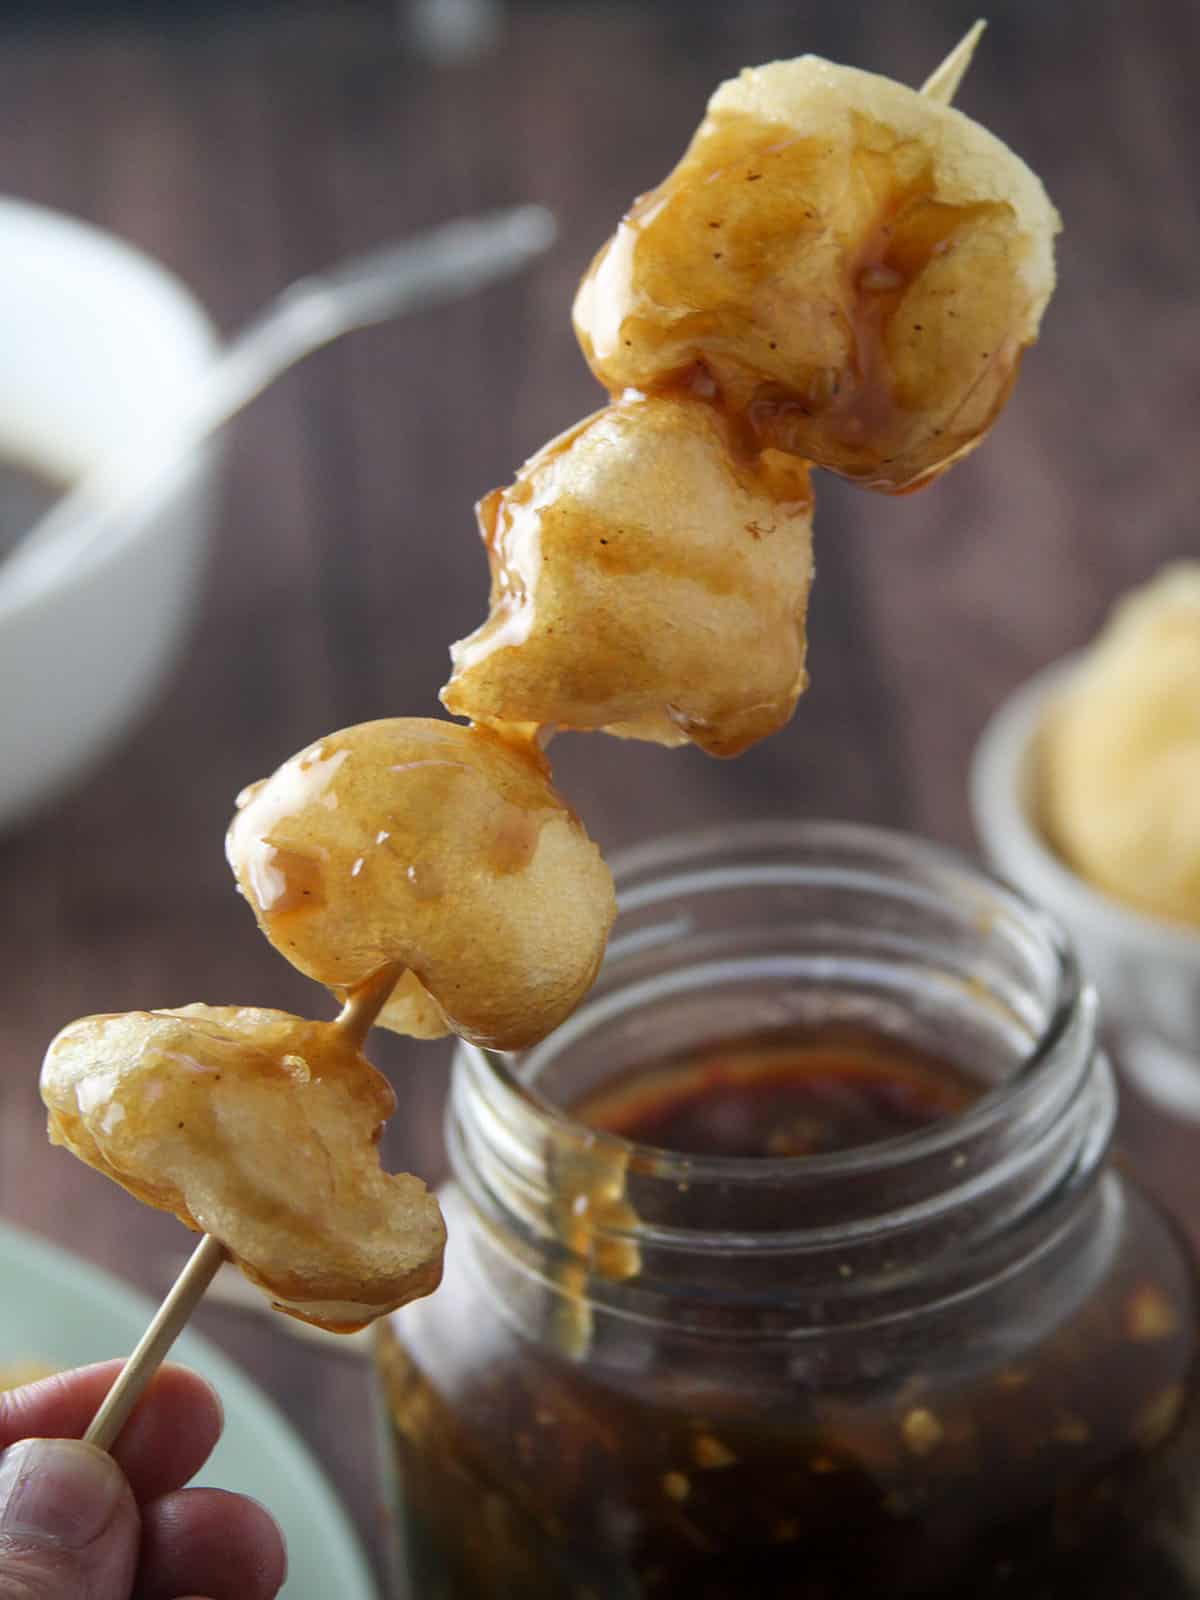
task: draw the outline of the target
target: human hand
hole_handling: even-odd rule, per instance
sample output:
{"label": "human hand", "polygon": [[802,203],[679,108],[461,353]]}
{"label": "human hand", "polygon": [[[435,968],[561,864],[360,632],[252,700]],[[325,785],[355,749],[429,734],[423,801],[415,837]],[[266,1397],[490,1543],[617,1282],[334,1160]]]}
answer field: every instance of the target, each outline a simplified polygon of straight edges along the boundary
{"label": "human hand", "polygon": [[272,1600],[287,1571],[282,1537],[268,1513],[246,1497],[218,1490],[182,1488],[204,1463],[220,1435],[223,1414],[217,1396],[202,1379],[179,1367],[162,1367],[134,1411],[110,1457],[79,1441],[120,1369],[121,1362],[108,1362],[55,1376],[0,1396],[0,1600],[175,1600],[182,1596],[221,1600]]}

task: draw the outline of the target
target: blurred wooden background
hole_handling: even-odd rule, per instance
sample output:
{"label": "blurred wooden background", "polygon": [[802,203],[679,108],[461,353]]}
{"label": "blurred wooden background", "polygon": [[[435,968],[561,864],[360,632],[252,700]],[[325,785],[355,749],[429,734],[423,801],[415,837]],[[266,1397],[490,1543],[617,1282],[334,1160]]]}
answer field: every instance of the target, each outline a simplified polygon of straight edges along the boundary
{"label": "blurred wooden background", "polygon": [[[559,214],[563,242],[536,271],[467,303],[340,344],[285,380],[237,424],[200,623],[155,712],[83,786],[0,842],[0,1212],[159,1292],[184,1235],[43,1144],[35,1072],[48,1036],[75,1014],[203,1000],[324,1010],[324,1000],[269,950],[233,893],[221,841],[236,791],[325,730],[382,714],[433,714],[449,645],[483,617],[487,578],[470,506],[547,438],[600,402],[569,331],[569,305],[577,275],[634,194],[658,181],[686,141],[714,84],[744,64],[809,50],[918,82],[972,20],[975,5],[752,0],[733,5],[510,5],[500,41],[478,60],[432,66],[402,46],[403,6],[331,3],[222,11],[142,5],[113,20],[98,5],[0,6],[0,190],[65,210],[119,232],[175,269],[231,331],[292,277],[451,215],[532,198]],[[897,825],[970,848],[964,778],[972,745],[990,710],[1033,669],[1087,640],[1116,594],[1170,557],[1197,552],[1200,320],[1194,67],[1200,56],[1200,10],[1189,0],[1051,5],[1005,0],[958,102],[1011,143],[1042,175],[1064,215],[1060,291],[1008,409],[987,446],[929,492],[895,502],[820,482],[809,692],[788,730],[735,763],[576,736],[554,745],[556,776],[606,848],[690,824],[753,816],[831,815]],[[377,1548],[364,1373],[352,1359],[310,1353],[260,1321],[210,1307],[199,1318],[281,1402],[328,1465],[367,1539]],[[379,1047],[404,1099],[387,1152],[435,1178],[441,1170],[439,1119],[448,1049]],[[1128,1102],[1124,1137],[1185,1215],[1200,1201],[1192,1138]]]}

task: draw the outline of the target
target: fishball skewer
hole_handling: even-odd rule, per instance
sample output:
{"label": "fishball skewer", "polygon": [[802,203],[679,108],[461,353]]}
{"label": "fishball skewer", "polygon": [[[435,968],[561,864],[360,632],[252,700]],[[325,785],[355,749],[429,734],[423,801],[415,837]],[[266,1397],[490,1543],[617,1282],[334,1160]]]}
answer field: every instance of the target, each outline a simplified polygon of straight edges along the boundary
{"label": "fishball skewer", "polygon": [[[206,1235],[94,1421],[87,1437],[107,1447],[227,1252],[292,1316],[347,1330],[437,1285],[444,1237],[439,1210],[417,1179],[382,1175],[374,1150],[392,1092],[358,1052],[372,1021],[425,1038],[453,1030],[483,1045],[513,1049],[540,1039],[581,1000],[597,969],[614,911],[611,879],[582,828],[555,793],[531,738],[551,720],[537,704],[493,711],[489,728],[396,721],[347,730],[313,746],[243,796],[227,842],[230,861],[265,933],[300,968],[348,998],[336,1024],[309,1023],[279,1013],[211,1007],[83,1019],[59,1034],[42,1072],[53,1138],[148,1202],[171,1210]],[[928,81],[924,99],[894,83],[809,58],[752,71],[719,90],[689,151],[663,187],[636,205],[581,287],[575,314],[584,354],[618,400],[601,419],[708,413],[732,476],[763,475],[769,499],[802,523],[791,617],[795,660],[758,707],[698,716],[669,699],[553,720],[732,753],[763,733],[752,717],[779,725],[803,685],[803,616],[812,565],[807,523],[809,462],[892,492],[921,485],[977,443],[1004,401],[1052,288],[1055,214],[1035,177],[990,134],[947,109],[979,26]],[[221,1117],[223,1066],[254,1102],[281,1090],[319,1109],[309,1132],[348,1134],[357,1161],[329,1160],[328,1183],[348,1187],[382,1227],[345,1230],[330,1259],[313,1263],[311,1206],[274,1267],[256,1246],[254,1200],[263,1183],[301,1165],[288,1116]],[[168,1129],[181,1074],[213,1079],[191,1102],[207,1139],[177,1117],[174,1140],[139,1154],[121,1088],[146,1075]],[[520,558],[493,560],[493,608],[523,640],[540,620],[522,612]],[[288,1149],[284,1164],[239,1166],[261,1129]],[[381,1184],[408,1212],[408,1255],[389,1260],[399,1220],[380,1199]],[[745,192],[777,157],[769,204],[755,212]],[[538,457],[510,495],[510,513],[542,463]],[[836,204],[823,208],[815,190],[832,175]],[[284,1204],[265,1207],[277,1244]],[[206,1231],[226,1200],[232,1225]],[[490,514],[498,531],[504,497],[492,496]],[[623,1204],[623,1174],[607,1200]],[[450,818],[440,837],[429,816]],[[373,1241],[385,1255],[366,1264]]]}

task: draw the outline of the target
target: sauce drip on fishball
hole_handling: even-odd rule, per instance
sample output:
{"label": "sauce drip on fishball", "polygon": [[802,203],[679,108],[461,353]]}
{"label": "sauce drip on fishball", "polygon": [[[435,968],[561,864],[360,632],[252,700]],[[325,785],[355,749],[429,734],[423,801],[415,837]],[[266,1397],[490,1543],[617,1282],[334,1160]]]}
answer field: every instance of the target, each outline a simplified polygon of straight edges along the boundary
{"label": "sauce drip on fishball", "polygon": [[747,451],[776,447],[875,488],[897,491],[918,487],[977,444],[1004,403],[1054,284],[1052,242],[1059,221],[1038,179],[1002,142],[960,112],[887,79],[808,56],[749,70],[719,88],[684,158],[661,185],[637,201],[585,276],[575,304],[575,327],[586,359],[609,391],[670,389],[703,373],[714,401],[734,420]]}

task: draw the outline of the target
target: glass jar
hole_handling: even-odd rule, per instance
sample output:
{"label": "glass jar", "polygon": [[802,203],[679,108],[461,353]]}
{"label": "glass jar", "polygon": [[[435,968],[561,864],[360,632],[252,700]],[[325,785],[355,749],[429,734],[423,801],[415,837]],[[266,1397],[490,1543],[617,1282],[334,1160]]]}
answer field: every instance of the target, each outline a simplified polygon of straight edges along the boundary
{"label": "glass jar", "polygon": [[[507,1060],[467,1047],[457,1055],[447,1124],[454,1176],[443,1197],[450,1240],[443,1288],[382,1327],[378,1350],[402,1566],[418,1600],[628,1600],[648,1596],[863,1600],[866,1596],[1121,1600],[1200,1596],[1200,1436],[1196,1376],[1196,1278],[1175,1231],[1108,1154],[1116,1101],[1111,1068],[1096,1047],[1096,1005],[1054,923],[1010,890],[942,850],[882,830],[808,823],[724,829],[654,845],[625,859],[618,922],[601,977],[585,1005],[543,1046]],[[862,1026],[968,1069],[986,1088],[968,1109],[913,1133],[832,1155],[754,1159],[676,1155],[587,1129],[563,1111],[620,1071],[714,1039],[830,1024]]]}

